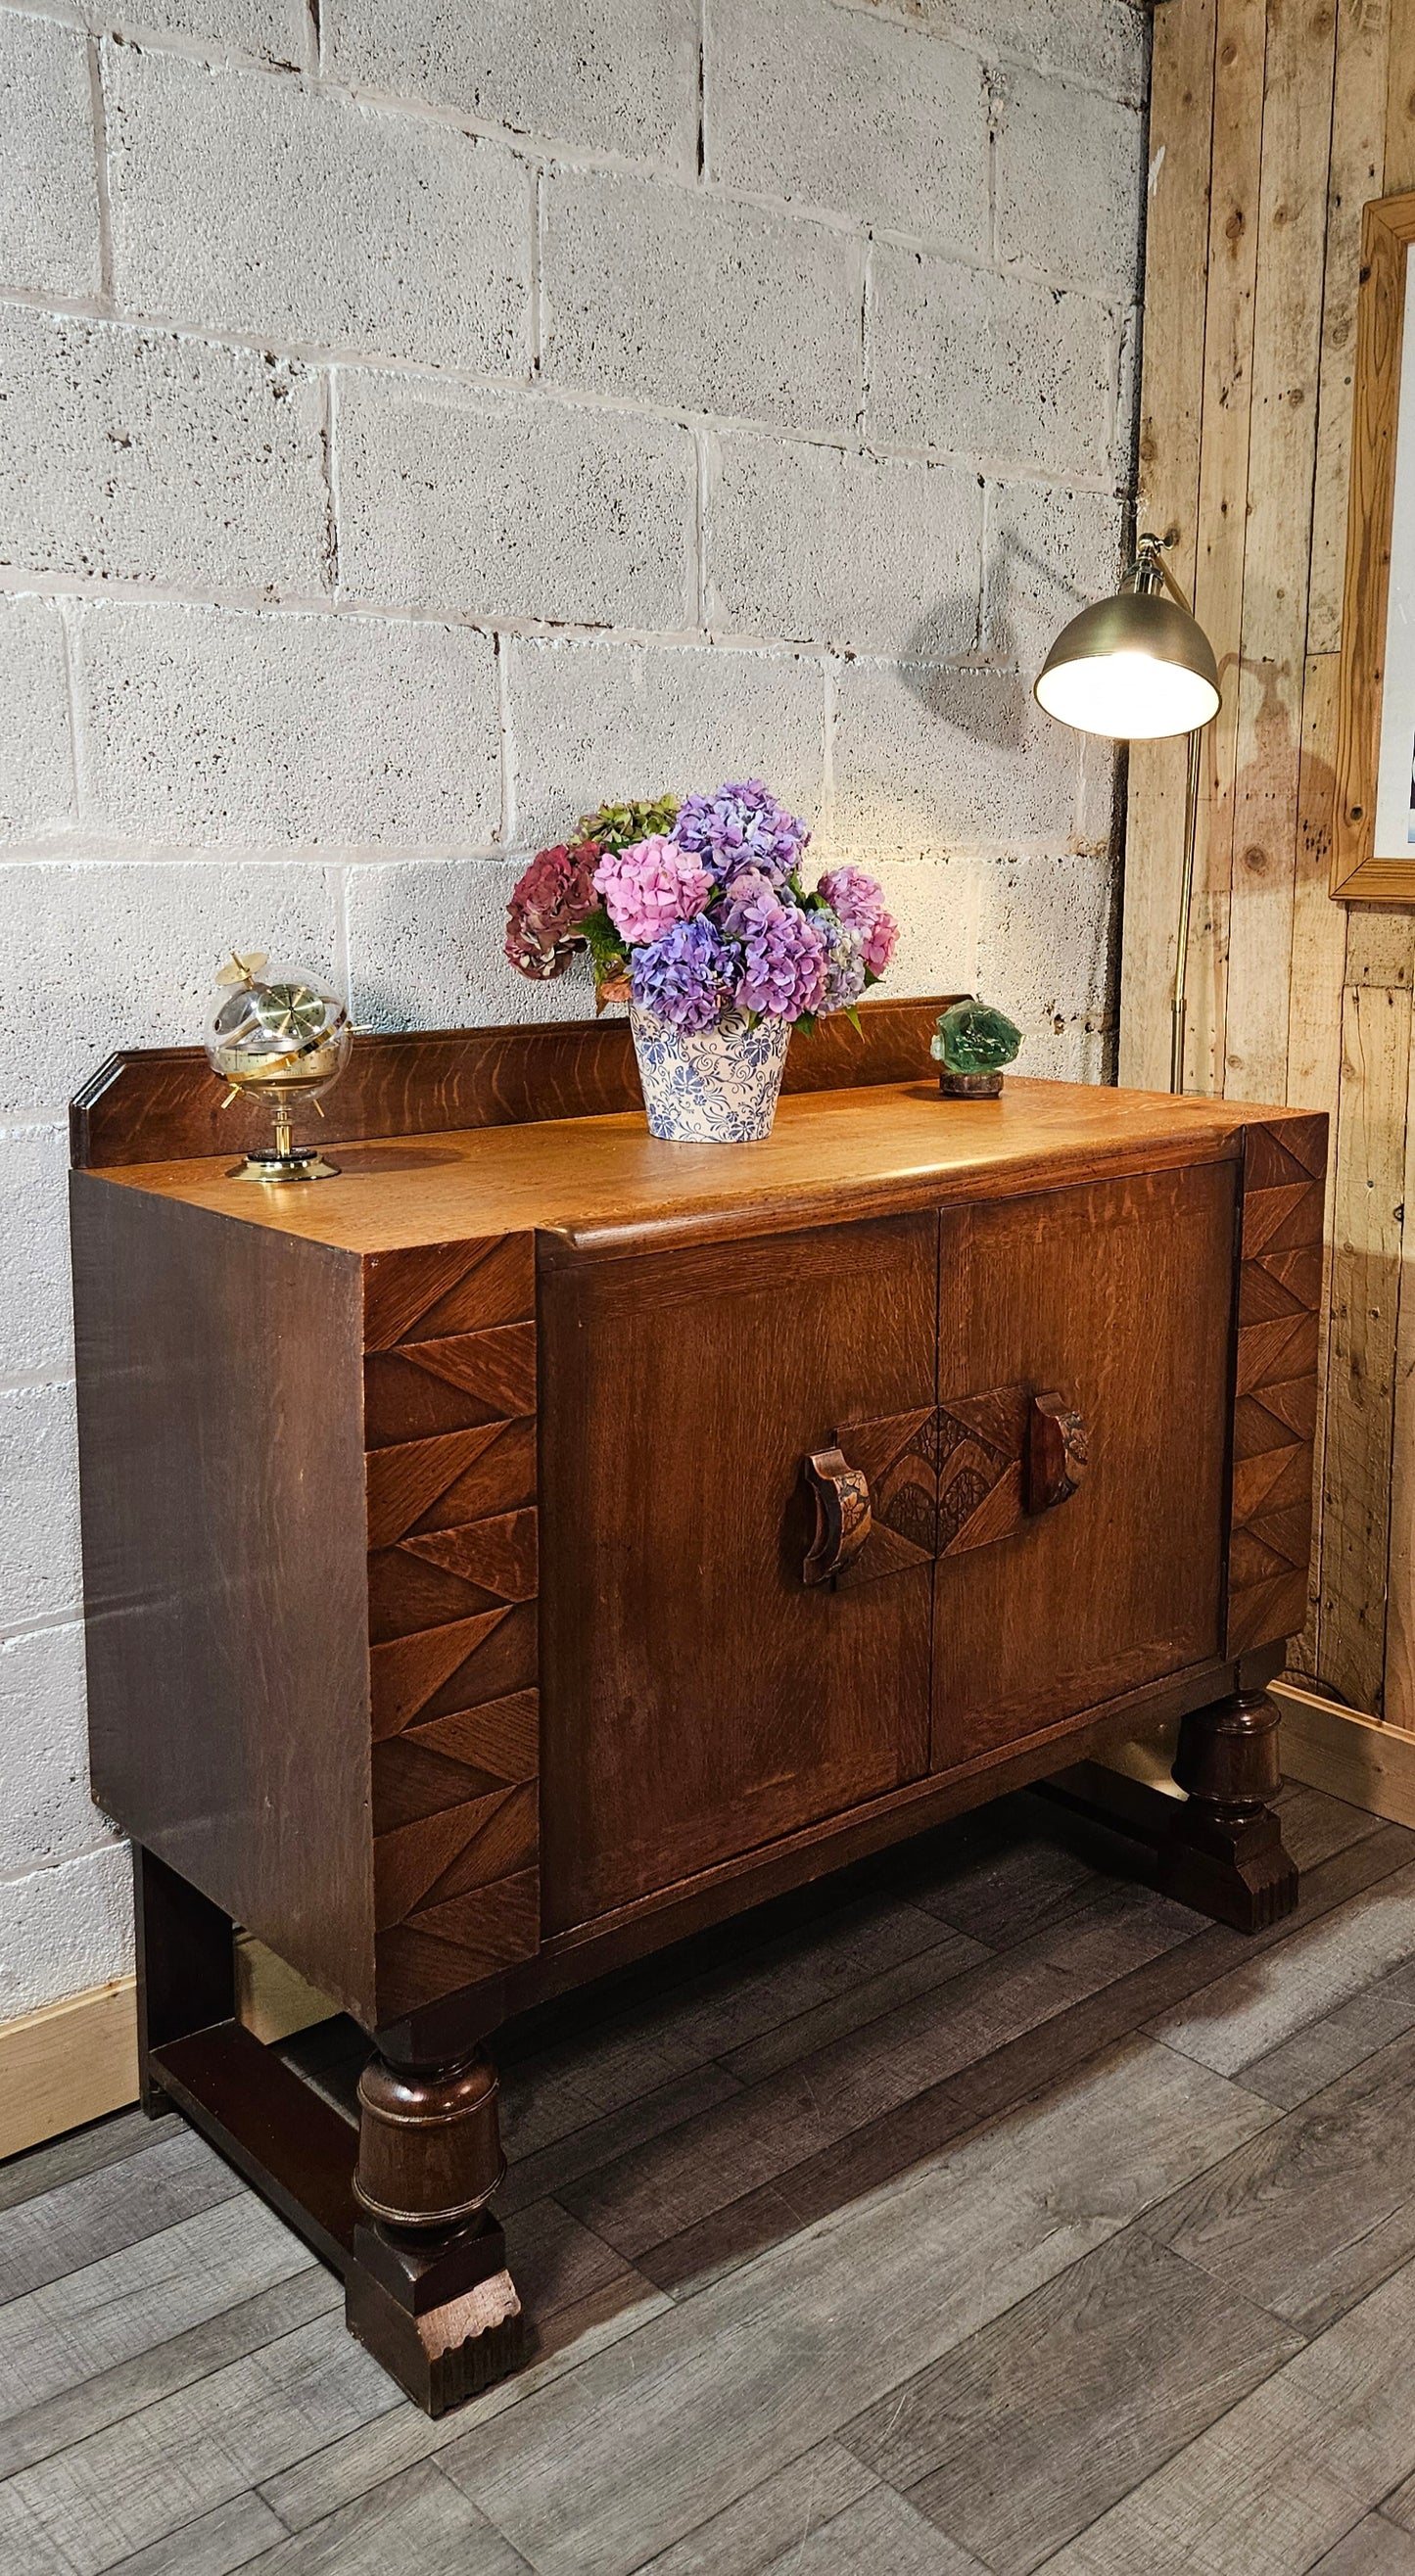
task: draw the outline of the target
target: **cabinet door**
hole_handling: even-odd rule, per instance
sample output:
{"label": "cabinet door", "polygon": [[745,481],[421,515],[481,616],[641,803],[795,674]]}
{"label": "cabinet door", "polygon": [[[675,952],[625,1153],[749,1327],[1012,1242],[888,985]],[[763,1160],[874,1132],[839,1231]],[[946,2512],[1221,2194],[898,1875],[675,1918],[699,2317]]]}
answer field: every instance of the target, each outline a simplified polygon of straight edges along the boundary
{"label": "cabinet door", "polygon": [[928,1764],[932,1564],[927,1557],[855,1585],[804,1587],[801,1566],[810,1536],[801,1479],[803,1456],[828,1445],[837,1427],[934,1405],[938,1221],[932,1213],[674,1253],[585,1259],[548,1246],[541,1279],[543,1906],[547,1930],[582,1922],[922,1775]]}
{"label": "cabinet door", "polygon": [[1089,1455],[1085,1478],[1068,1500],[1035,1516],[998,1509],[993,1523],[1007,1534],[939,1557],[936,1572],[935,1680],[932,1770],[942,1771],[991,1747],[1019,1741],[1109,1698],[1219,1652],[1234,1258],[1235,1165],[1223,1164],[1152,1174],[944,1213],[940,1238],[940,1407],[1008,1389],[1057,1392],[1082,1418]]}

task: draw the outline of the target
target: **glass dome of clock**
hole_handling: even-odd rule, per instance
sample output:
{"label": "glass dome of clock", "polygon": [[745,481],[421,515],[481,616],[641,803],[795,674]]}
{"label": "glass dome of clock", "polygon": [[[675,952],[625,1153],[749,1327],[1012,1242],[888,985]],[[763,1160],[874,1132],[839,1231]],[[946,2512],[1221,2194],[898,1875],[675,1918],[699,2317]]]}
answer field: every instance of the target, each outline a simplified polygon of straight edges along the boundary
{"label": "glass dome of clock", "polygon": [[335,1080],[347,1061],[351,1034],[346,1003],[306,970],[273,965],[262,952],[235,954],[220,971],[203,1038],[212,1070],[237,1089],[277,1090],[290,1098],[313,1097]]}

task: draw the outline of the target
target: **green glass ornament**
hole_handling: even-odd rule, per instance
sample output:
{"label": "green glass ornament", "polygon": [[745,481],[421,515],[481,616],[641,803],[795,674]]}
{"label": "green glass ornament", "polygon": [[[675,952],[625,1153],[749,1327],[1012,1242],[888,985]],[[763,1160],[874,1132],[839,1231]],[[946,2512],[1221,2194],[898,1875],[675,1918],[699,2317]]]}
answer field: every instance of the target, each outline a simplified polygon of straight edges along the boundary
{"label": "green glass ornament", "polygon": [[1016,1059],[1022,1043],[1022,1033],[1002,1011],[975,996],[955,1004],[940,1015],[930,1053],[940,1065],[940,1088],[949,1096],[996,1097],[1002,1089],[1002,1069]]}

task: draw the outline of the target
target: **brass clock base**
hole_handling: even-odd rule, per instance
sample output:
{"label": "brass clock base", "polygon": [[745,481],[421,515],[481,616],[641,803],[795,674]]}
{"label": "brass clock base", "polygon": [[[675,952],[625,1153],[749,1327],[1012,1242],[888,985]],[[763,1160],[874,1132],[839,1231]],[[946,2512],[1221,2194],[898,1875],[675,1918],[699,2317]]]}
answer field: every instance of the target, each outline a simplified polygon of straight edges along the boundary
{"label": "brass clock base", "polygon": [[231,1168],[226,1177],[272,1185],[287,1185],[338,1176],[338,1167],[325,1160],[316,1147],[308,1147],[281,1152],[274,1149],[258,1149],[247,1155],[244,1160]]}

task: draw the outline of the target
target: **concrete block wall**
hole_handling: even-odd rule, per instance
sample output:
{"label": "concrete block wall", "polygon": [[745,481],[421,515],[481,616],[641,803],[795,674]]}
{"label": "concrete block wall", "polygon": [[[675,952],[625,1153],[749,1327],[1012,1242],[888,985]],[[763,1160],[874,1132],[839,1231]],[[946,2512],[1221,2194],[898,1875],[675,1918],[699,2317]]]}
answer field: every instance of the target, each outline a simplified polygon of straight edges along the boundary
{"label": "concrete block wall", "polygon": [[194,1038],[221,952],[256,943],[333,975],[367,1022],[436,1025],[587,1011],[587,987],[519,983],[500,959],[503,902],[523,859],[597,799],[761,772],[814,822],[821,861],[855,857],[881,871],[903,930],[894,990],[981,984],[1025,1023],[1032,1071],[1100,1076],[1110,961],[1113,762],[1038,716],[1028,682],[1056,625],[1115,575],[1130,475],[1147,21],[1127,0],[223,0],[0,0],[0,1489],[0,2021],[120,1972],[129,1954],[125,1856],[86,1799],[72,1389],[63,1205],[65,1099],[113,1046]]}

